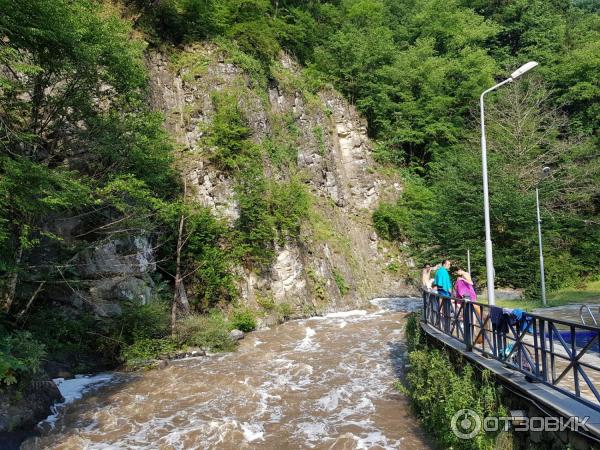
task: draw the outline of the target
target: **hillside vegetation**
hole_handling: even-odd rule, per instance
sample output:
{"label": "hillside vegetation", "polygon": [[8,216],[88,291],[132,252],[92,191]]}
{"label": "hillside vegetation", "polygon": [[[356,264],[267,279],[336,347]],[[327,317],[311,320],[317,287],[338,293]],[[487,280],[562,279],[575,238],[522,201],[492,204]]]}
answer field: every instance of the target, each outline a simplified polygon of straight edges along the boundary
{"label": "hillside vegetation", "polygon": [[[186,180],[181,178],[182,152],[162,126],[165,118],[150,108],[147,53],[159,50],[173,56],[173,62],[202,72],[204,60],[181,61],[178,51],[198,43],[213,42],[251,78],[252,89],[265,93],[268,86],[282,82],[279,60],[283,50],[303,66],[293,85],[309,98],[327,85],[337,88],[368,120],[368,133],[376,141],[376,160],[404,177],[404,189],[397,201],[381,203],[372,217],[378,233],[420,262],[444,256],[461,259],[470,248],[475,275],[483,276],[483,228],[477,110],[478,95],[528,59],[541,63],[535,73],[489,97],[488,114],[492,218],[497,277],[502,284],[528,288],[535,295],[537,271],[534,192],[542,166],[551,166],[551,176],[540,183],[549,287],[559,288],[597,271],[600,261],[600,164],[598,138],[600,83],[600,18],[595,1],[516,0],[490,3],[478,0],[347,0],[333,1],[225,0],[96,1],[90,0],[0,0],[0,307],[4,318],[0,325],[0,383],[9,384],[32,377],[46,354],[103,354],[110,366],[132,354],[151,357],[185,343],[186,332],[175,329],[173,317],[193,311],[212,314],[188,326],[202,329],[189,342],[210,341],[232,325],[222,315],[223,305],[236,305],[230,320],[248,313],[237,304],[236,267],[259,269],[273,263],[275,246],[299,235],[302,223],[310,219],[310,196],[295,165],[293,124],[282,124],[282,139],[256,143],[239,100],[226,91],[212,97],[215,114],[207,129],[211,163],[233,178],[240,215],[232,226],[188,198]],[[157,254],[156,301],[149,305],[127,306],[116,321],[100,321],[97,316],[72,317],[53,300],[85,283],[78,271],[79,254],[109,241],[144,234]],[[334,276],[342,298],[349,288],[338,272]],[[269,178],[264,159],[284,175]],[[193,283],[193,296],[189,300],[181,284]],[[77,359],[82,371],[92,363],[83,356]],[[285,306],[280,316],[291,316]]]}

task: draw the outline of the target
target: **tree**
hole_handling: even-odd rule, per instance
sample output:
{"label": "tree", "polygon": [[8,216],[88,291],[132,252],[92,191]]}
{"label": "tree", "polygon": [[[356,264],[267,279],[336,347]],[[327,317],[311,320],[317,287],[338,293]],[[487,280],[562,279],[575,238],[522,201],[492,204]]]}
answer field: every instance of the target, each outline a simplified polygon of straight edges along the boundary
{"label": "tree", "polygon": [[[571,281],[579,271],[595,267],[600,260],[592,237],[600,231],[591,218],[598,215],[594,201],[600,194],[600,156],[585,137],[574,138],[564,134],[567,127],[566,118],[560,110],[553,107],[548,92],[540,81],[530,78],[506,87],[490,99],[486,115],[488,132],[491,217],[496,276],[500,284],[536,288],[538,271],[535,226],[535,186],[539,183],[542,166],[552,166],[552,176],[540,185],[544,223],[544,231],[549,287],[556,288]],[[483,226],[481,184],[481,158],[477,123],[469,139],[437,153],[429,168],[429,177],[425,187],[419,178],[409,180],[404,192],[396,205],[382,205],[375,213],[374,220],[379,233],[386,237],[409,241],[417,251],[417,255],[424,259],[450,257],[464,264],[466,252],[470,248],[475,276],[484,276]]]}
{"label": "tree", "polygon": [[[50,2],[37,0],[25,3],[12,0],[0,0],[0,104],[0,270],[3,276],[1,309],[8,311],[14,300],[19,275],[27,272],[22,266],[29,251],[50,240],[60,244],[60,237],[48,232],[44,222],[58,215],[94,215],[100,201],[95,195],[112,181],[135,183],[135,178],[118,178],[119,174],[132,173],[147,181],[150,186],[166,196],[174,194],[170,156],[171,146],[162,127],[162,118],[148,113],[141,101],[146,82],[142,43],[130,38],[131,26],[96,2],[85,0],[70,1],[60,0]],[[96,226],[106,232],[115,218],[110,214],[96,216],[104,223]],[[119,210],[119,205],[104,205],[103,212]],[[54,252],[56,258],[66,255]],[[86,235],[91,236],[94,232],[87,230]]]}

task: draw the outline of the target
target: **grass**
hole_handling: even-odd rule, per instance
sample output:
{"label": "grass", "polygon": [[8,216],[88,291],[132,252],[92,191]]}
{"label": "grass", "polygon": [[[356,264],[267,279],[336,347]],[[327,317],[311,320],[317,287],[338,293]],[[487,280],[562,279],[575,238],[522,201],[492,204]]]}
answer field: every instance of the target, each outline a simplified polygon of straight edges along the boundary
{"label": "grass", "polygon": [[[589,281],[579,287],[570,287],[561,289],[547,294],[547,307],[553,307],[574,304],[591,303],[596,304],[600,303],[600,279],[593,281]],[[497,305],[502,307],[511,308],[519,308],[528,311],[543,307],[541,300],[498,300]],[[481,301],[486,302],[483,298]]]}

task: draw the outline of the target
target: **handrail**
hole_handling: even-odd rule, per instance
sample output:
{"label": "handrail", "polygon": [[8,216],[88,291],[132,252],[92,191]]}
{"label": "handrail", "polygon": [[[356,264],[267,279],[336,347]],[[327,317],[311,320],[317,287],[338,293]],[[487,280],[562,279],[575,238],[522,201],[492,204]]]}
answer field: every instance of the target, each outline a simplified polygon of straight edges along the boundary
{"label": "handrail", "polygon": [[423,291],[423,321],[447,335],[463,343],[467,351],[477,352],[501,362],[506,366],[524,373],[531,379],[545,384],[580,401],[600,412],[600,327],[520,311],[517,317],[499,307],[440,295],[435,292]]}
{"label": "handrail", "polygon": [[580,313],[580,317],[583,325],[584,324],[585,326],[585,320],[583,314],[583,309],[586,308],[593,321],[595,326],[599,325],[598,324],[590,308],[587,304],[582,304],[579,311]]}

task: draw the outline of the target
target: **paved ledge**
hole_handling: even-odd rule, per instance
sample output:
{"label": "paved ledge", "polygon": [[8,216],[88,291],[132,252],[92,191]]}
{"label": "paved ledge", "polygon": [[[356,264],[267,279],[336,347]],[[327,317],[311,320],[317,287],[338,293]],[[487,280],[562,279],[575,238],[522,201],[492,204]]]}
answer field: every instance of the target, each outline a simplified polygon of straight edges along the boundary
{"label": "paved ledge", "polygon": [[466,351],[466,346],[461,342],[443,333],[424,322],[420,322],[422,330],[438,341],[460,353],[467,359],[493,372],[501,381],[531,400],[548,410],[554,411],[559,415],[565,417],[589,417],[587,426],[594,440],[600,442],[600,412],[542,383],[533,383],[527,380],[524,374],[506,367],[499,361],[483,357],[479,353]]}

